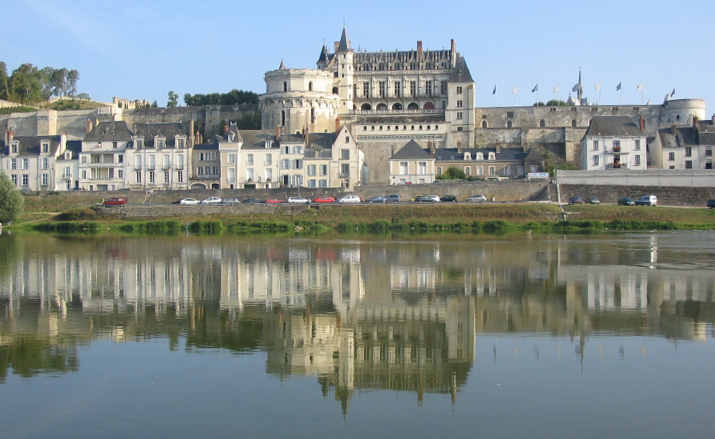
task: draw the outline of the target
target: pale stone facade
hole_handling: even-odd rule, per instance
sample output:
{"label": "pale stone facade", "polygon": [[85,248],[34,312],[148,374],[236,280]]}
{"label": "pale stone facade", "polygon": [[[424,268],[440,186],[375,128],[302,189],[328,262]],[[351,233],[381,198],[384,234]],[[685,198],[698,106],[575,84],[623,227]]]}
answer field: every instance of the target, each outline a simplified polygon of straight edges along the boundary
{"label": "pale stone facade", "polygon": [[64,189],[57,186],[57,159],[62,156],[66,148],[67,139],[65,135],[55,136],[14,136],[13,131],[7,131],[1,150],[3,154],[0,158],[0,169],[9,177],[16,187],[29,191],[50,191]]}
{"label": "pale stone facade", "polygon": [[648,166],[647,161],[646,136],[642,129],[642,122],[638,126],[629,117],[619,116],[603,116],[593,118],[590,126],[581,143],[581,169],[592,171],[615,169],[646,170]]}

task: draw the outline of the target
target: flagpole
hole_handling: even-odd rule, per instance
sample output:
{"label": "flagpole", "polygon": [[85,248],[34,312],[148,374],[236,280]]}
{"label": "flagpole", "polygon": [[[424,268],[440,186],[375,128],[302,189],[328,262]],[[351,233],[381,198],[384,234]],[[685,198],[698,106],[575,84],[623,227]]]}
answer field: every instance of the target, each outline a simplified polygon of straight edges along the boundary
{"label": "flagpole", "polygon": [[623,89],[621,86],[620,93],[621,91],[620,98],[620,103],[622,106],[623,100]]}

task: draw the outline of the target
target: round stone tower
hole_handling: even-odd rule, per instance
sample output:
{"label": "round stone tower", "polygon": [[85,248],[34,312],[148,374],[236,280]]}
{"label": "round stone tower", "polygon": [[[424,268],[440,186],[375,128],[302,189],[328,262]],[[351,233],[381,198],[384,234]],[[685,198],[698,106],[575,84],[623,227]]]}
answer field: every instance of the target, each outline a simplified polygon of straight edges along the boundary
{"label": "round stone tower", "polygon": [[338,94],[333,93],[333,78],[330,72],[311,69],[286,69],[282,61],[279,70],[270,71],[265,74],[266,93],[259,96],[260,107],[262,112],[262,129],[274,129],[278,126],[282,128],[284,132],[290,134],[302,132],[306,128],[311,132],[335,132],[341,102]]}
{"label": "round stone tower", "polygon": [[694,116],[699,120],[705,119],[706,115],[706,105],[704,100],[698,99],[678,99],[666,101],[662,106],[660,116],[659,125],[664,126],[669,126],[674,124],[679,125],[692,125]]}

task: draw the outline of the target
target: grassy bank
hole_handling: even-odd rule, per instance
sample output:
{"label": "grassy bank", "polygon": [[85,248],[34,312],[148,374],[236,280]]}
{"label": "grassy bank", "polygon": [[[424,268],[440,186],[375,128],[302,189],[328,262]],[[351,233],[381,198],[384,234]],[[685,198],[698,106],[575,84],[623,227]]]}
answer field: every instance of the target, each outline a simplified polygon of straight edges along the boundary
{"label": "grassy bank", "polygon": [[565,212],[558,206],[547,204],[496,204],[474,205],[458,204],[454,205],[405,205],[315,206],[297,215],[278,216],[274,214],[226,215],[194,215],[163,219],[158,221],[126,221],[108,220],[88,208],[75,208],[49,218],[37,220],[17,225],[19,229],[68,233],[98,233],[105,230],[131,234],[176,234],[186,231],[197,234],[215,235],[225,233],[244,234],[261,233],[318,234],[330,232],[343,234],[362,233],[380,234],[387,233],[428,233],[439,232],[462,233],[498,233],[521,232],[544,233],[587,232],[610,230],[648,230],[715,229],[715,211],[698,208],[689,209],[660,207],[656,208],[613,206],[567,206]]}

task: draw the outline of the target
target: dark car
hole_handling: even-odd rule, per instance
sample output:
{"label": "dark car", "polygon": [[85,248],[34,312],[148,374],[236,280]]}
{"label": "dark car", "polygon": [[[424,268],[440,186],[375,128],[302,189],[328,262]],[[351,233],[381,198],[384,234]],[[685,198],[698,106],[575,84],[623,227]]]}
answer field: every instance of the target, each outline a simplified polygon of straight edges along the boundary
{"label": "dark car", "polygon": [[707,205],[707,207],[711,209],[715,208],[715,199],[711,200],[708,200]]}
{"label": "dark car", "polygon": [[618,205],[629,206],[634,206],[635,204],[634,200],[630,198],[626,197],[623,197],[618,199]]}
{"label": "dark car", "polygon": [[377,197],[373,197],[368,200],[367,199],[367,203],[386,203],[386,198],[382,196],[375,196]]}
{"label": "dark car", "polygon": [[387,203],[394,202],[401,202],[401,196],[396,194],[390,194],[385,197]]}
{"label": "dark car", "polygon": [[436,195],[422,195],[424,196],[419,196],[414,199],[414,202],[424,202],[435,203],[440,202],[440,198]]}
{"label": "dark car", "polygon": [[446,195],[440,198],[441,202],[452,202],[457,203],[457,197],[452,195]]}
{"label": "dark car", "polygon": [[256,204],[261,203],[264,201],[262,200],[257,198],[251,197],[252,198],[248,198],[243,201],[243,204]]}
{"label": "dark car", "polygon": [[598,198],[594,197],[590,197],[587,201],[588,204],[593,204],[597,205],[600,204],[600,200]]}
{"label": "dark car", "polygon": [[583,204],[583,200],[581,197],[577,196],[574,196],[570,198],[568,204]]}

